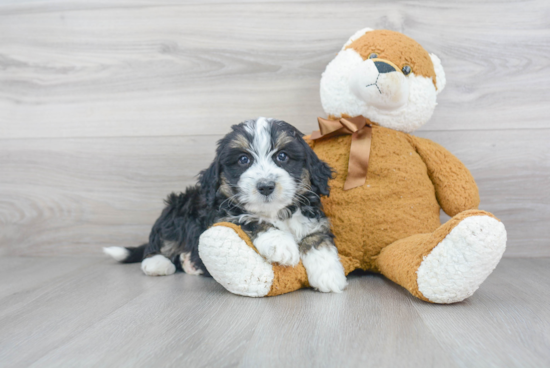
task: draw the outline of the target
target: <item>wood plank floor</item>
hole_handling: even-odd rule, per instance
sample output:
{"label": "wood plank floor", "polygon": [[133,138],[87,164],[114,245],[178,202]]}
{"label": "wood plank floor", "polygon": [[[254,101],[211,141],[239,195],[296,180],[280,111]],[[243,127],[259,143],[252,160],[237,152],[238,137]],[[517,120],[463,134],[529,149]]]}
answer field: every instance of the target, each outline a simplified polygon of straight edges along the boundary
{"label": "wood plank floor", "polygon": [[352,275],[346,293],[334,296],[306,290],[272,298],[254,299],[236,296],[227,292],[212,279],[181,274],[163,278],[153,278],[142,275],[138,265],[119,265],[102,258],[57,258],[1,257],[0,262],[0,367],[149,367],[204,366],[355,367],[549,367],[550,360],[550,258],[528,259],[505,259],[474,296],[462,303],[446,306],[426,304],[412,297],[403,289],[378,275]]}

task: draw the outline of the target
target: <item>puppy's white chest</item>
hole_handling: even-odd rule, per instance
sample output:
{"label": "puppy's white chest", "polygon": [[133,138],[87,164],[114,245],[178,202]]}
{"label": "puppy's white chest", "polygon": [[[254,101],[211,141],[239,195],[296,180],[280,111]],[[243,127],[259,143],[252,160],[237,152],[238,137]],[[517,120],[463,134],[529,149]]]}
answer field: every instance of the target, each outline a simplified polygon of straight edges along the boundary
{"label": "puppy's white chest", "polygon": [[304,237],[310,234],[322,230],[322,225],[319,220],[315,219],[308,218],[302,214],[299,208],[289,219],[283,220],[277,220],[271,221],[274,226],[283,231],[291,233],[297,243],[301,241]]}

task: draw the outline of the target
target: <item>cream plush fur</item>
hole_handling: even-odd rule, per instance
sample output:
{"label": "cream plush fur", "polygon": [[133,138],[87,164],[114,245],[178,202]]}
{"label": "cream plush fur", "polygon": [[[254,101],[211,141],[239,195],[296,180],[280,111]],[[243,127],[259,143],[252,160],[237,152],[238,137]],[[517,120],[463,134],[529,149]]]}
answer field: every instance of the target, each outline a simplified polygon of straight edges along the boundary
{"label": "cream plush fur", "polygon": [[418,76],[413,72],[406,78],[409,91],[407,101],[397,109],[385,109],[373,105],[371,101],[367,101],[356,94],[350,86],[357,78],[358,70],[367,68],[369,64],[375,65],[372,60],[365,60],[354,48],[346,48],[367,33],[374,30],[367,28],[358,32],[347,41],[342,50],[329,64],[322,76],[320,88],[321,102],[326,113],[331,117],[354,116],[361,115],[385,127],[410,133],[426,123],[431,117],[436,106],[436,96],[444,89],[446,82],[445,75],[439,59],[435,54],[430,54],[437,80],[436,85],[434,85],[431,78],[423,76]]}

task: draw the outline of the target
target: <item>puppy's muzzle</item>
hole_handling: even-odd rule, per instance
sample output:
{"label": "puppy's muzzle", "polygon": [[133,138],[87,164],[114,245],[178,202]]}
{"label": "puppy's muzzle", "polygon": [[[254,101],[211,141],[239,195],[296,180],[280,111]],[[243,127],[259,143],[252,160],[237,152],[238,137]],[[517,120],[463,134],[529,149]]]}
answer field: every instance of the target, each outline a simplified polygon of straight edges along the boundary
{"label": "puppy's muzzle", "polygon": [[273,192],[275,188],[275,182],[273,181],[259,181],[256,186],[256,187],[260,194],[265,195],[263,196],[268,196],[273,193]]}

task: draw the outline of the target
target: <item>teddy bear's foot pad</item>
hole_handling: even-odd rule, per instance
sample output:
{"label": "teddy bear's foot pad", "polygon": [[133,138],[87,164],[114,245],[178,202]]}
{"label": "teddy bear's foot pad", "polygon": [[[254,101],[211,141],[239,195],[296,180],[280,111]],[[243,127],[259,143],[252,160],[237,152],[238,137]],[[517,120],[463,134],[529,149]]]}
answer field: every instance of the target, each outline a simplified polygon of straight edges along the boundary
{"label": "teddy bear's foot pad", "polygon": [[499,221],[489,216],[472,216],[463,220],[425,257],[417,271],[417,282],[419,291],[430,301],[436,303],[453,303],[461,301],[472,295],[495,268],[505,251],[507,236],[504,225]]}
{"label": "teddy bear's foot pad", "polygon": [[214,279],[229,291],[235,294],[252,297],[261,297],[266,296],[269,292],[273,283],[274,275],[272,265],[270,264],[250,247],[246,243],[233,229],[222,226],[217,226],[209,229],[201,235],[199,246],[199,256]]}

